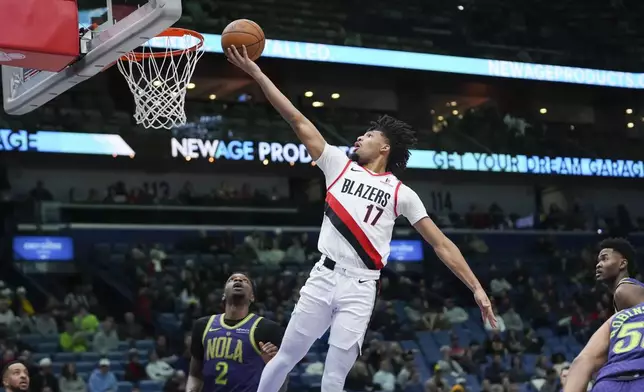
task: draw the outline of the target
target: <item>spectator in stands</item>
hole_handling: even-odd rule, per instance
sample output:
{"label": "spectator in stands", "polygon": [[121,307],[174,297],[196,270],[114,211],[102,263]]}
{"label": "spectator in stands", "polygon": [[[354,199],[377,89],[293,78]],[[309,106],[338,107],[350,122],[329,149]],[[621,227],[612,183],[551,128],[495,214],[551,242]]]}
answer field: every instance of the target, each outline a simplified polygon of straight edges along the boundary
{"label": "spectator in stands", "polygon": [[57,379],[52,371],[52,360],[47,357],[40,360],[39,365],[39,371],[31,376],[31,386],[32,390],[37,391],[42,391],[45,387],[49,387],[52,392],[59,392],[59,384]]}
{"label": "spectator in stands", "polygon": [[453,299],[447,299],[445,303],[444,315],[446,320],[453,326],[459,324],[466,322],[469,318],[469,316],[463,308],[456,305],[455,304]]}
{"label": "spectator in stands", "polygon": [[77,309],[82,306],[89,308],[89,302],[87,298],[83,292],[83,287],[79,285],[75,287],[74,291],[67,294],[64,300],[64,304],[71,309]]}
{"label": "spectator in stands", "polygon": [[89,392],[116,392],[118,388],[118,383],[115,375],[110,369],[110,362],[108,358],[104,358],[99,361],[99,368],[95,369],[90,376],[89,381]]}
{"label": "spectator in stands", "polygon": [[87,385],[83,379],[83,378],[78,375],[76,371],[76,367],[74,363],[66,363],[63,367],[61,371],[61,376],[58,382],[60,392],[87,392]]}
{"label": "spectator in stands", "polygon": [[69,321],[65,321],[65,331],[60,335],[59,340],[59,344],[63,351],[70,352],[86,352],[88,348],[88,344],[86,334],[80,331],[77,331],[73,322]]}
{"label": "spectator in stands", "polygon": [[375,331],[381,332],[386,340],[395,340],[395,336],[399,333],[401,326],[397,318],[395,310],[392,303],[389,301],[378,301],[373,318],[372,327]]}
{"label": "spectator in stands", "polygon": [[174,373],[174,369],[166,362],[160,359],[156,351],[152,350],[149,355],[149,361],[146,367],[146,373],[148,377],[152,380],[157,381],[161,381],[166,382]]}
{"label": "spectator in stands", "polygon": [[559,392],[559,382],[557,372],[553,369],[548,369],[546,375],[546,379],[544,384],[539,388],[539,392]]}
{"label": "spectator in stands", "polygon": [[520,316],[515,310],[513,306],[511,306],[502,317],[506,328],[510,331],[514,331],[519,332],[524,329],[524,325],[523,321]]}
{"label": "spectator in stands", "polygon": [[460,344],[458,335],[454,332],[453,331],[450,337],[450,354],[449,352],[450,357],[457,359],[464,355],[465,351],[465,350]]}
{"label": "spectator in stands", "polygon": [[368,365],[363,358],[359,358],[355,363],[348,375],[346,380],[345,387],[347,390],[364,391],[373,391],[372,383],[372,379],[369,373]]}
{"label": "spectator in stands", "polygon": [[507,353],[507,349],[499,333],[496,332],[492,334],[490,339],[486,340],[486,350],[487,354],[492,355],[499,355],[503,356]]}
{"label": "spectator in stands", "polygon": [[111,351],[117,351],[119,344],[119,339],[116,331],[114,327],[114,323],[113,318],[109,317],[104,320],[102,324],[102,328],[95,334],[92,343],[93,351],[104,355]]}
{"label": "spectator in stands", "polygon": [[404,308],[407,318],[411,321],[413,325],[416,330],[422,330],[427,329],[423,322],[423,316],[425,312],[423,308],[423,303],[420,298],[416,297]]}
{"label": "spectator in stands", "polygon": [[288,262],[292,262],[303,263],[307,261],[305,250],[303,246],[299,237],[293,235],[292,239],[292,243],[287,249],[284,257],[284,261]]}
{"label": "spectator in stands", "polygon": [[15,300],[13,303],[14,307],[14,311],[19,314],[27,316],[31,316],[35,314],[35,311],[33,305],[27,297],[27,290],[21,286],[16,289],[16,293]]}
{"label": "spectator in stands", "polygon": [[8,348],[4,348],[4,350],[2,354],[2,359],[0,362],[1,367],[5,366],[16,359],[15,351],[12,349]]}
{"label": "spectator in stands", "polygon": [[379,385],[381,390],[385,392],[393,392],[396,387],[396,377],[393,373],[393,369],[391,363],[387,360],[385,360],[380,363],[379,369],[374,375],[372,381],[373,385]]}
{"label": "spectator in stands", "polygon": [[548,372],[551,368],[545,355],[539,355],[536,362],[535,366],[534,373],[537,378],[546,378]]}
{"label": "spectator in stands", "polygon": [[97,317],[93,314],[89,313],[88,309],[84,306],[80,306],[76,315],[73,319],[74,324],[77,330],[81,332],[94,335],[98,329],[100,323]]}
{"label": "spectator in stands", "polygon": [[172,351],[169,345],[168,346],[168,341],[165,335],[159,335],[156,340],[155,347],[155,351],[159,358],[164,361],[170,363],[176,362],[177,357]]}
{"label": "spectator in stands", "polygon": [[490,382],[493,392],[496,388],[503,392],[502,382],[506,371],[502,363],[502,357],[498,354],[494,354],[492,363],[484,370],[484,378]]}
{"label": "spectator in stands", "polygon": [[131,348],[128,354],[129,361],[125,366],[125,370],[124,379],[135,384],[147,378],[145,367],[141,364],[138,352],[135,348]]}
{"label": "spectator in stands", "polygon": [[525,349],[518,336],[516,332],[510,329],[506,335],[506,339],[505,344],[507,348],[510,353],[517,354],[522,353]]}
{"label": "spectator in stands", "polygon": [[6,298],[0,298],[0,329],[6,330],[8,332],[12,332],[15,328],[19,326],[19,321],[14,312],[10,309],[9,304],[9,300]]}
{"label": "spectator in stands", "polygon": [[185,391],[186,385],[186,379],[185,372],[181,370],[177,370],[169,380],[165,383],[163,390],[163,392],[181,392]]}
{"label": "spectator in stands", "polygon": [[567,368],[571,365],[570,364],[562,353],[554,353],[551,357],[552,366],[559,375],[561,373],[562,369]]}
{"label": "spectator in stands", "polygon": [[464,351],[463,356],[459,357],[457,360],[459,364],[467,374],[476,374],[479,370],[479,364],[473,357],[473,351],[470,347]]}
{"label": "spectator in stands", "polygon": [[50,191],[49,191],[45,188],[42,180],[38,180],[36,184],[36,187],[31,190],[30,195],[33,201],[49,201],[53,200],[53,196]]}
{"label": "spectator in stands", "polygon": [[425,383],[425,392],[447,392],[450,387],[449,383],[447,381],[443,376],[442,370],[437,363],[434,367],[434,373],[432,377],[428,379]]}
{"label": "spectator in stands", "polygon": [[529,380],[529,376],[525,371],[523,365],[521,357],[517,355],[512,357],[511,367],[508,374],[510,382],[513,384],[520,384],[525,382]]}
{"label": "spectator in stands", "polygon": [[191,280],[187,284],[182,291],[180,295],[180,299],[183,307],[186,308],[190,305],[195,304],[199,305],[200,303],[198,296],[196,293],[196,287],[195,282]]}
{"label": "spectator in stands", "polygon": [[42,312],[33,316],[31,326],[30,332],[44,336],[54,336],[59,334],[58,327],[56,321],[49,310],[46,310]]}
{"label": "spectator in stands", "polygon": [[565,367],[561,369],[559,378],[560,380],[561,389],[563,389],[564,388],[566,384],[567,378],[569,371],[569,367]]}
{"label": "spectator in stands", "polygon": [[496,297],[503,295],[512,289],[512,286],[503,276],[499,275],[490,281],[490,290],[492,295]]}
{"label": "spectator in stands", "polygon": [[441,370],[450,375],[454,377],[465,374],[463,369],[458,362],[453,359],[450,355],[451,350],[449,346],[442,346],[440,349],[441,354],[441,358],[437,363]]}
{"label": "spectator in stands", "polygon": [[135,316],[132,312],[128,312],[124,314],[124,322],[119,326],[118,335],[121,340],[138,340],[144,338],[143,331],[143,327],[135,320]]}
{"label": "spectator in stands", "polygon": [[188,373],[191,356],[190,350],[192,338],[191,333],[187,333],[184,338],[184,348],[182,353],[177,360],[173,365],[175,369],[184,371],[184,373]]}
{"label": "spectator in stands", "polygon": [[534,329],[530,328],[526,328],[524,331],[523,345],[527,353],[536,354],[540,353],[544,344],[543,339],[537,335]]}

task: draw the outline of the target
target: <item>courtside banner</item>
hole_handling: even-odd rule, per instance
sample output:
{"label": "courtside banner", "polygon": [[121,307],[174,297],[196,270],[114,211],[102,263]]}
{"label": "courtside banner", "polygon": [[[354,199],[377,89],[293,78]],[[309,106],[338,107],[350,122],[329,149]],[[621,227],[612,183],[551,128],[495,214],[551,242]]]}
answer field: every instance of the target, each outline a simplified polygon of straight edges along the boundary
{"label": "courtside banner", "polygon": [[114,134],[102,134],[44,131],[29,132],[24,130],[16,131],[8,129],[0,129],[0,151],[27,152],[70,154],[105,155],[118,156],[134,156],[135,152],[123,139],[121,136]]}
{"label": "courtside banner", "polygon": [[[550,157],[502,154],[476,153],[452,153],[430,150],[413,150],[408,165],[409,169],[448,170],[478,172],[489,172],[550,175],[585,176],[631,178],[644,178],[644,161],[567,157]],[[303,144],[234,140],[230,141],[189,138],[180,139],[172,138],[170,144],[172,157],[188,160],[197,159],[207,159],[213,162],[218,160],[235,161],[258,161],[266,165],[272,163],[311,164],[312,160]],[[353,151],[353,147],[338,146],[348,154]]]}

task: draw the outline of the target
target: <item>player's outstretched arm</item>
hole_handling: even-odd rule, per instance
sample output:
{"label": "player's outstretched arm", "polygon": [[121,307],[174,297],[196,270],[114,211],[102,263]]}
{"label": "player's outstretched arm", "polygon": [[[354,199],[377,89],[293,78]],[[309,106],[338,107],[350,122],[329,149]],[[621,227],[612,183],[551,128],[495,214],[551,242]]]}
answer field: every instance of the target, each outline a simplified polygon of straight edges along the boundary
{"label": "player's outstretched arm", "polygon": [[475,299],[480,308],[484,322],[489,320],[491,327],[496,328],[496,319],[493,313],[490,301],[476,276],[474,274],[458,248],[435,224],[428,216],[416,222],[413,226],[432,247],[439,258],[474,294]]}
{"label": "player's outstretched arm", "polygon": [[610,342],[610,324],[613,318],[610,318],[595,332],[579,355],[575,359],[570,367],[564,388],[564,392],[585,392],[591,379],[593,374],[599,370],[607,361],[608,353]]}
{"label": "player's outstretched arm", "polygon": [[272,105],[289,124],[295,132],[297,136],[307,149],[313,160],[317,160],[323,152],[326,142],[321,134],[310,120],[305,117],[274,84],[248,56],[246,47],[244,46],[241,54],[234,46],[227,49],[227,53],[228,61],[240,68],[254,78],[260,86],[266,97]]}

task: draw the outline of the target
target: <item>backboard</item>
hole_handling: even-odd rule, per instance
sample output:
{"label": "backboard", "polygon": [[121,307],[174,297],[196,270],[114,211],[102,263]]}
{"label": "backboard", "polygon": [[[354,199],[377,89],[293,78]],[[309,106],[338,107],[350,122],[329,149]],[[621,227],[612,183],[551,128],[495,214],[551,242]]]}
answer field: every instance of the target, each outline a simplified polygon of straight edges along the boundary
{"label": "backboard", "polygon": [[43,71],[2,65],[2,80],[4,109],[8,114],[21,115],[28,113],[43,105],[78,84],[90,78],[116,62],[120,57],[158,35],[178,21],[182,13],[181,0],[151,0],[114,24],[109,20],[91,33],[85,42],[81,41],[81,52],[85,53],[79,59],[59,72]]}

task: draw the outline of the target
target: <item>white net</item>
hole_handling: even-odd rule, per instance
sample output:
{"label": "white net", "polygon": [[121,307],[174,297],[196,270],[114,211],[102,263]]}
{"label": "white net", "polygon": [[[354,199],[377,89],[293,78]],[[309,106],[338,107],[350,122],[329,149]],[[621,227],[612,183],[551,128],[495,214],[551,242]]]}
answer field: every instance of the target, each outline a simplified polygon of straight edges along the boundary
{"label": "white net", "polygon": [[117,62],[118,68],[125,78],[134,97],[135,105],[135,112],[133,116],[137,123],[147,128],[159,129],[163,128],[169,129],[186,124],[185,103],[186,92],[197,63],[204,52],[200,39],[187,33],[182,36],[163,36],[155,37],[139,48],[138,52],[130,52]]}

